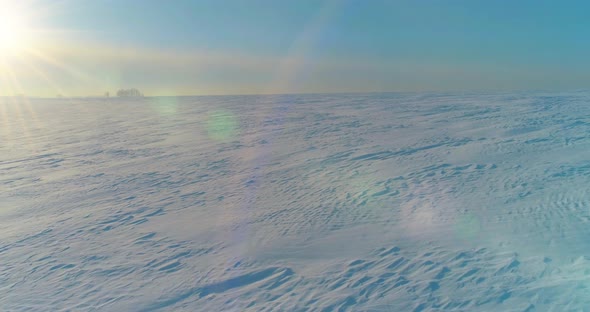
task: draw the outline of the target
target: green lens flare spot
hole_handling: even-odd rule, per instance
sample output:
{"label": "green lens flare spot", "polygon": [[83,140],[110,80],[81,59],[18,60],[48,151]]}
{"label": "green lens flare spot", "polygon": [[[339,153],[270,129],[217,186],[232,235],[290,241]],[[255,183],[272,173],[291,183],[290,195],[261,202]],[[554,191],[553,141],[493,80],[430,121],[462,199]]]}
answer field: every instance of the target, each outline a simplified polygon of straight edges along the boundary
{"label": "green lens flare spot", "polygon": [[177,114],[178,104],[176,97],[155,97],[151,102],[152,109],[160,115],[163,116],[171,116]]}
{"label": "green lens flare spot", "polygon": [[226,110],[217,110],[209,114],[206,125],[208,134],[210,138],[214,140],[223,142],[228,141],[235,137],[237,130],[237,121],[235,116],[230,112]]}
{"label": "green lens flare spot", "polygon": [[479,219],[473,214],[469,213],[459,217],[455,225],[455,233],[458,238],[469,240],[476,238],[480,232],[481,226]]}

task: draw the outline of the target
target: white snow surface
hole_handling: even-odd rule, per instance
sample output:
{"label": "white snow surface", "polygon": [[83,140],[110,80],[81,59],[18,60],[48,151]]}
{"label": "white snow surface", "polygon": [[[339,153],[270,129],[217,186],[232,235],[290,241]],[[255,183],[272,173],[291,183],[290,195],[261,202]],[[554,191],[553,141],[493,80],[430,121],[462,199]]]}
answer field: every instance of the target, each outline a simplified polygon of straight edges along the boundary
{"label": "white snow surface", "polygon": [[520,93],[504,94],[446,93],[231,96],[125,99],[0,99],[0,311],[586,311],[590,306],[590,93]]}

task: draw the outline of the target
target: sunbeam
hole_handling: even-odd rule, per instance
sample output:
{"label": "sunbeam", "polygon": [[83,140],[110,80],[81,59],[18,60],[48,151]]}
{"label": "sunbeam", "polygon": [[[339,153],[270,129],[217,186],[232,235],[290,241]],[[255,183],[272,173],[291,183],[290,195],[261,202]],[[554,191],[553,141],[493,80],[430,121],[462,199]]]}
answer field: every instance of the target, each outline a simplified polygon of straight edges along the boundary
{"label": "sunbeam", "polygon": [[[28,146],[31,147],[32,145],[31,137],[30,133],[29,128],[25,120],[24,109],[27,105],[27,97],[22,96],[12,98],[13,102],[13,106],[15,111],[18,118],[17,118],[20,123],[21,128],[23,132],[23,136]],[[13,85],[18,94],[23,94],[24,92],[16,76],[12,70],[8,70],[7,74]],[[21,110],[21,106],[23,106],[23,110]]]}
{"label": "sunbeam", "polygon": [[40,78],[48,85],[55,90],[57,94],[63,95],[67,94],[66,93],[63,88],[59,86],[59,85],[49,78],[49,76],[44,72],[40,69],[35,66],[32,62],[28,62],[24,60],[20,63],[22,64],[32,71],[36,76]]}
{"label": "sunbeam", "polygon": [[48,53],[44,53],[37,49],[27,49],[26,52],[30,55],[34,57],[44,63],[50,65],[67,73],[77,78],[83,79],[85,81],[91,81],[93,80],[90,75],[86,74],[71,67],[70,67],[47,54]]}

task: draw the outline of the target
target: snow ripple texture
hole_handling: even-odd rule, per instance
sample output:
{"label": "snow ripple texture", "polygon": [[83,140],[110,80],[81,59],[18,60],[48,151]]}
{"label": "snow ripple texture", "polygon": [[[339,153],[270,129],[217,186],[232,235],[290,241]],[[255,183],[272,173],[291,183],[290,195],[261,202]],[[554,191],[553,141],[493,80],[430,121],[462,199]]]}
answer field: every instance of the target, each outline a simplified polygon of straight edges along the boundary
{"label": "snow ripple texture", "polygon": [[0,311],[581,311],[590,308],[590,109],[590,94],[578,93],[274,95],[124,99],[0,99]]}

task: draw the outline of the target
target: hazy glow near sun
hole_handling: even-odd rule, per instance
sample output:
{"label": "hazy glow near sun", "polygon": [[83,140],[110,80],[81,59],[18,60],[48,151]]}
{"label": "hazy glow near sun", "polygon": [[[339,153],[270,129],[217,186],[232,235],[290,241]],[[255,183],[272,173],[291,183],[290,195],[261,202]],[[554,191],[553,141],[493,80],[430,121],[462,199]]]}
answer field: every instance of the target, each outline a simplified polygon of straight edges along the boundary
{"label": "hazy glow near sun", "polygon": [[0,55],[4,55],[4,56],[20,52],[29,44],[31,31],[27,20],[27,16],[16,8],[0,8],[0,9],[4,9],[0,14]]}

